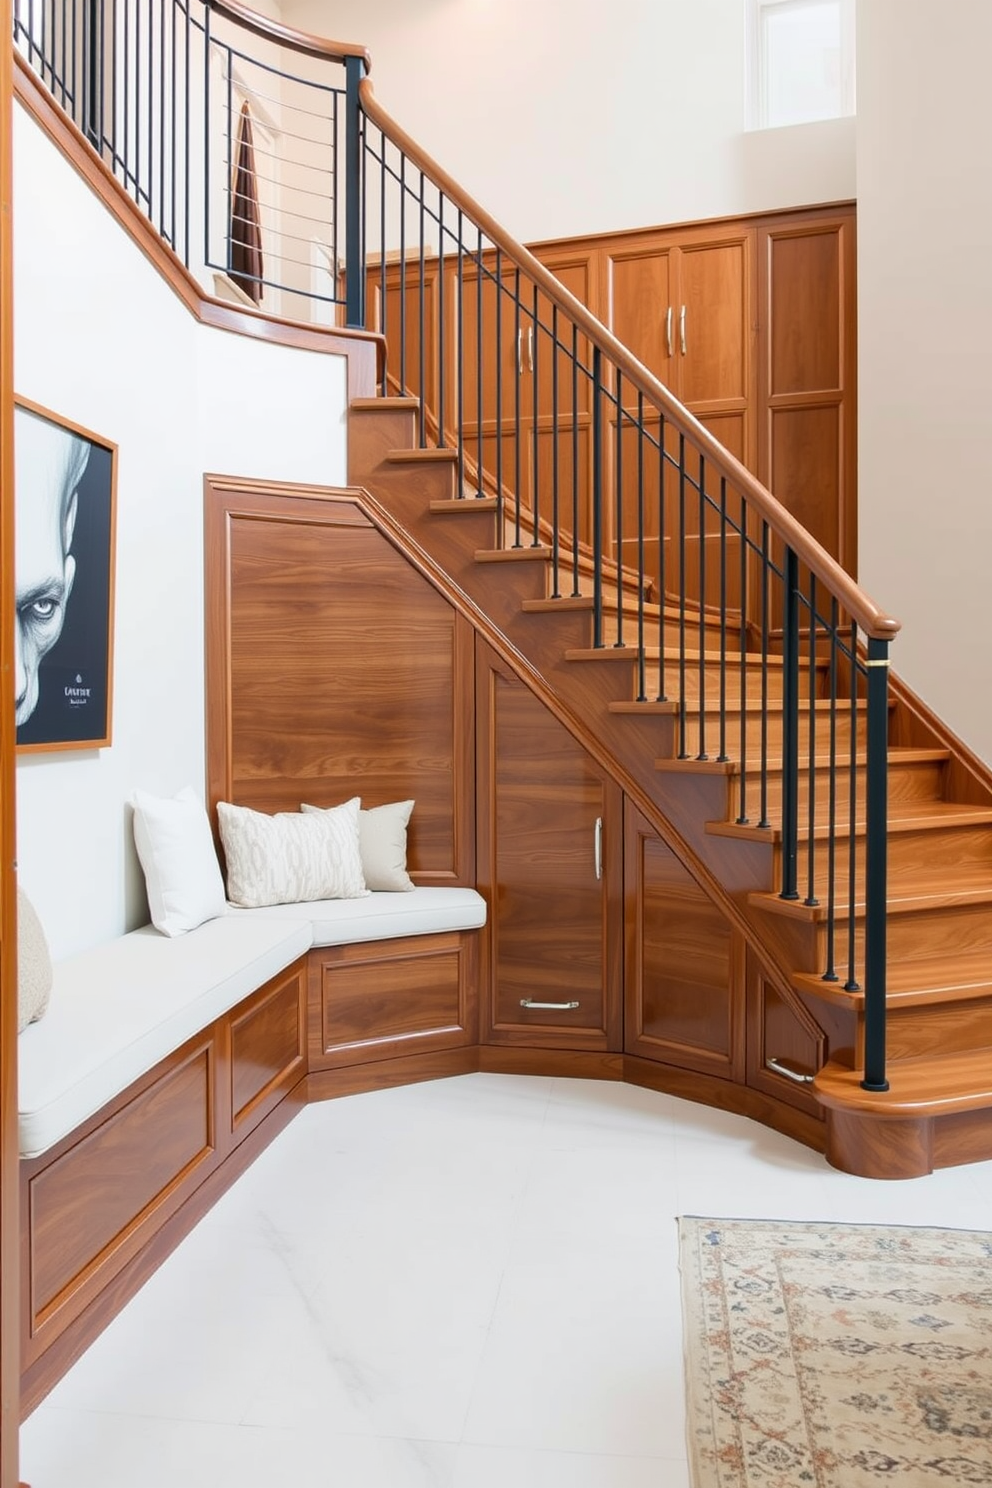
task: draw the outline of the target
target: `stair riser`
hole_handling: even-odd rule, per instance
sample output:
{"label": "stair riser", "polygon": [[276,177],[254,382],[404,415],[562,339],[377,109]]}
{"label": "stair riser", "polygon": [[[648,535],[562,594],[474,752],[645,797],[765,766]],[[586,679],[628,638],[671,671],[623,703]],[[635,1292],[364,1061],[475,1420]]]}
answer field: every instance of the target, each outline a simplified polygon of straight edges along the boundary
{"label": "stair riser", "polygon": [[912,1058],[931,1053],[947,1054],[992,1047],[992,997],[890,1009],[887,1020],[886,1046],[888,1059]]}
{"label": "stair riser", "polygon": [[[711,705],[719,705],[721,697],[721,679],[719,665],[707,665],[702,678],[702,689],[697,659],[687,659],[683,680],[677,660],[666,664],[664,678],[664,692],[671,698],[683,698],[689,706],[696,705],[702,695]],[[743,696],[755,703],[763,699],[780,702],[783,696],[783,676],[780,668],[770,669],[764,681],[758,664],[747,669]],[[727,708],[737,706],[742,695],[739,669],[728,669],[723,681]],[[660,670],[657,664],[649,661],[644,668],[649,694],[655,697],[661,689]],[[800,687],[800,697],[808,697],[808,685],[804,680]]]}
{"label": "stair riser", "polygon": [[[762,729],[760,712],[748,713],[746,727],[747,781],[758,780],[761,766]],[[769,766],[782,766],[782,714],[773,712],[767,716],[767,761]],[[726,752],[730,758],[740,760],[740,710],[728,710],[726,717]],[[719,717],[715,710],[707,710],[705,717],[705,750],[712,759],[718,755],[720,742]],[[846,711],[837,714],[836,733],[836,749],[838,754],[850,752],[852,742],[852,722],[850,712]],[[698,709],[689,709],[686,721],[687,751],[694,758],[699,752],[700,725]],[[801,716],[799,722],[799,755],[807,754],[809,749],[809,732],[808,717]],[[857,714],[855,750],[864,750],[866,734],[866,720],[863,710]],[[819,741],[824,731],[822,721],[818,720],[815,738]],[[680,749],[680,730],[676,728],[676,752]]]}
{"label": "stair riser", "polygon": [[[937,800],[941,798],[943,783],[942,765],[929,763],[890,766],[888,780],[888,799],[890,803]],[[842,825],[849,819],[851,794],[849,765],[838,765],[835,780],[835,824]],[[814,791],[815,821],[824,825],[830,818],[830,771],[825,767],[816,766]],[[780,771],[768,775],[766,796],[770,816],[777,825],[781,821],[782,779]],[[757,820],[761,799],[760,778],[749,778],[746,790],[746,815]],[[808,820],[810,788],[808,768],[801,768],[799,786],[800,821],[804,826]],[[858,766],[854,800],[859,807],[863,806],[865,795],[865,766]],[[739,815],[739,777],[733,777],[731,792],[731,809],[734,819]]]}
{"label": "stair riser", "polygon": [[[992,826],[959,827],[935,826],[917,830],[889,832],[887,847],[887,872],[889,894],[899,893],[900,888],[938,882],[933,876],[947,870],[974,868],[976,878],[984,868],[992,874]],[[849,873],[849,836],[837,838],[835,854],[835,898],[847,901]],[[816,896],[825,904],[828,888],[828,840],[817,840],[814,855],[814,879]],[[855,866],[859,897],[863,897],[866,842],[862,834],[855,839]],[[798,880],[804,896],[808,879],[808,852],[806,843],[801,842],[798,851]]]}

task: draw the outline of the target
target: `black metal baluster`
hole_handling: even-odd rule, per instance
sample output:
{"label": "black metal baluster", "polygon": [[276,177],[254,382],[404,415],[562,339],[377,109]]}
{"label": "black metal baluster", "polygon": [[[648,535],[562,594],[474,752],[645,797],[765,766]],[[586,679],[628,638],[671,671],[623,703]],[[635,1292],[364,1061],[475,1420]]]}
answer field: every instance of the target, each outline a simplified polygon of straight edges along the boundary
{"label": "black metal baluster", "polygon": [[809,696],[808,707],[808,871],[806,905],[814,908],[819,902],[815,890],[816,847],[816,783],[817,761],[816,731],[818,674],[817,639],[816,578],[811,572],[810,577],[809,621],[810,631],[808,681]]}
{"label": "black metal baluster", "polygon": [[[459,499],[465,497],[465,471],[464,356],[464,246],[463,239],[464,233],[463,210],[459,209],[457,215],[457,348],[456,369],[457,383],[456,400],[457,468],[456,493]],[[481,427],[481,400],[480,396],[477,413],[478,419]],[[481,358],[481,335],[476,356]]]}
{"label": "black metal baluster", "polygon": [[741,534],[740,561],[741,620],[739,634],[740,745],[739,778],[739,812],[736,824],[743,825],[748,823],[747,800],[748,753],[747,744],[747,689],[746,685],[747,663],[747,613],[746,598],[747,594],[748,536],[748,514],[746,500],[741,496],[740,530]]}
{"label": "black metal baluster", "polygon": [[520,272],[517,267],[514,272],[514,316],[516,359],[516,368],[514,406],[515,487],[514,500],[514,547],[521,547],[521,489],[522,469],[521,378],[522,374],[520,278]]}
{"label": "black metal baluster", "polygon": [[593,644],[596,649],[603,646],[603,561],[602,544],[603,532],[602,507],[603,489],[602,368],[602,353],[598,347],[594,347],[592,358],[592,397],[593,479],[593,609],[594,628]]}
{"label": "black metal baluster", "polygon": [[644,395],[639,391],[637,397],[637,548],[638,555],[637,568],[637,625],[638,671],[637,701],[646,701],[645,613],[645,500],[644,477],[644,449],[646,434],[644,423]]}
{"label": "black metal baluster", "polygon": [[[770,573],[770,557],[769,548],[770,532],[767,520],[762,521],[761,650],[761,703],[760,818],[758,824],[759,828],[770,828],[767,809],[768,799],[768,736],[769,716],[768,671],[770,616],[769,601]],[[746,677],[742,677],[742,700],[746,703],[747,696]]]}
{"label": "black metal baluster", "polygon": [[533,324],[529,331],[528,345],[529,349],[528,361],[532,379],[532,515],[533,529],[531,546],[536,547],[541,545],[540,530],[539,427],[539,374],[538,370],[539,346],[539,293],[535,284],[533,298]]}
{"label": "black metal baluster", "polygon": [[411,395],[407,374],[407,298],[406,235],[407,192],[406,179],[406,155],[400,150],[399,183],[399,277],[400,352],[399,361],[400,393],[405,396]]}
{"label": "black metal baluster", "polygon": [[[204,55],[203,59],[204,79],[204,196],[203,203],[204,237],[203,255],[205,264],[210,261],[209,226],[210,180],[210,154],[209,121],[211,117],[210,99],[211,15],[211,7],[207,5],[204,12]],[[187,153],[186,175],[189,179],[189,154]]]}
{"label": "black metal baluster", "polygon": [[698,759],[705,762],[709,757],[706,751],[706,664],[705,641],[706,550],[705,531],[706,526],[705,491],[705,457],[700,454],[699,461],[698,511],[699,533],[699,553],[698,558],[699,580],[699,644],[698,673],[700,708],[699,741]]}
{"label": "black metal baluster", "polygon": [[718,762],[728,762],[727,745],[727,678],[726,674],[727,664],[727,529],[728,525],[727,506],[727,477],[721,477],[720,490],[720,644],[719,706],[720,712]]}
{"label": "black metal baluster", "polygon": [[[437,278],[438,364],[437,381],[438,385],[437,400],[437,448],[446,448],[445,423],[445,365],[446,361],[444,332],[445,324],[444,228],[444,194],[439,192],[439,199],[437,219],[439,230],[438,265]],[[462,496],[462,489],[459,483],[457,495]]]}
{"label": "black metal baluster", "polygon": [[889,1087],[886,1077],[886,920],[887,898],[887,764],[888,740],[888,642],[869,637],[867,641],[867,738],[865,911],[865,1000],[865,1070],[862,1088],[873,1091],[886,1091]]}
{"label": "black metal baluster", "polygon": [[852,621],[850,631],[850,727],[851,739],[849,777],[850,785],[849,816],[848,877],[848,975],[844,990],[853,991],[861,990],[856,973],[856,848],[857,769],[858,690],[857,623]]}
{"label": "black metal baluster", "polygon": [[829,675],[829,748],[827,876],[826,966],[822,977],[823,981],[836,982],[838,977],[835,967],[836,872],[837,780],[837,716],[838,694],[838,634],[839,620],[838,601],[833,599],[831,605]]}
{"label": "black metal baluster", "polygon": [[505,547],[503,467],[502,378],[502,297],[503,293],[501,251],[497,247],[495,255],[495,355],[496,377],[496,466],[497,492],[497,531],[499,548]]}
{"label": "black metal baluster", "polygon": [[[477,241],[478,265],[476,314],[477,318],[477,426],[478,448],[477,473],[477,494],[480,498],[484,496],[484,397],[484,367],[483,354],[484,332],[483,299],[483,231],[479,227]],[[500,439],[500,432],[497,427],[497,445]],[[497,286],[496,297],[498,303],[499,291]]]}
{"label": "black metal baluster", "polygon": [[662,702],[667,701],[666,671],[665,664],[667,636],[666,618],[667,600],[666,577],[667,573],[666,554],[666,485],[665,421],[664,413],[659,413],[659,473],[658,506],[659,525],[658,548],[660,623],[659,648],[659,678],[657,701]]}
{"label": "black metal baluster", "polygon": [[552,321],[551,325],[552,341],[552,598],[561,598],[559,569],[560,559],[559,434],[559,362],[558,307],[552,305]]}
{"label": "black metal baluster", "polygon": [[419,173],[419,269],[418,302],[419,364],[418,378],[419,414],[419,446],[422,450],[426,445],[427,390],[426,383],[426,313],[425,290],[426,268],[425,245],[425,177],[422,169]]}
{"label": "black metal baluster", "polygon": [[166,118],[167,106],[165,84],[166,27],[165,18],[165,0],[160,0],[159,17],[160,21],[159,36],[159,111],[160,118],[159,137],[159,232],[168,241],[165,229],[165,183],[166,179],[165,152]]}
{"label": "black metal baluster", "polygon": [[[226,248],[224,259],[226,272],[231,275],[233,271],[233,256],[234,242],[232,233],[234,204],[233,187],[234,146],[233,61],[230,48],[227,52],[226,81],[227,96],[226,113],[226,180],[225,195],[227,206],[224,238]],[[208,219],[205,226],[206,236],[206,262],[211,264],[210,241],[210,224]],[[354,272],[354,260],[347,269],[349,275]],[[209,199],[207,199],[205,216],[209,219]]]}
{"label": "black metal baluster", "polygon": [[[191,95],[191,17],[188,2],[185,9],[184,88],[184,135],[179,156],[183,160],[184,182],[184,247],[183,262],[188,269],[190,263],[190,227],[191,213],[190,202],[191,188],[189,162],[191,155],[190,113]],[[205,16],[204,45],[205,59],[209,59],[210,29],[210,11],[208,6]],[[209,106],[209,81],[206,90],[206,102]],[[205,60],[205,71],[209,79],[209,68]]]}
{"label": "black metal baluster", "polygon": [[616,580],[616,634],[615,645],[618,649],[624,645],[624,583],[623,574],[624,558],[623,553],[624,535],[623,426],[624,415],[621,371],[617,369],[615,375],[616,434],[615,445],[615,499],[614,503]]}
{"label": "black metal baluster", "polygon": [[[388,349],[389,344],[388,331],[387,254],[386,246],[387,236],[387,141],[384,131],[380,130],[380,222],[379,323],[378,328]],[[388,396],[389,390],[387,360],[384,356],[380,388],[382,396]],[[402,376],[398,392],[404,393]],[[400,293],[401,303],[403,298],[402,279]],[[400,198],[400,210],[402,216],[403,202]],[[336,231],[337,212],[334,216]]]}
{"label": "black metal baluster", "polygon": [[579,576],[579,537],[580,531],[579,508],[579,439],[578,416],[578,377],[579,367],[577,326],[573,324],[572,335],[571,369],[572,377],[572,595],[578,597],[581,591]]}
{"label": "black metal baluster", "polygon": [[[686,694],[686,602],[687,598],[686,525],[686,495],[685,436],[680,432],[679,437],[679,633],[678,661],[679,689],[681,706],[679,758],[688,758],[687,735],[687,720],[688,704]],[[700,699],[699,720],[700,730],[704,729],[702,703]]]}
{"label": "black metal baluster", "polygon": [[[786,901],[799,899],[797,883],[798,835],[799,711],[799,583],[798,558],[792,546],[785,549],[783,591],[784,606],[783,627],[782,703],[782,886],[779,897]],[[766,825],[766,767],[763,759],[762,800],[762,825]],[[763,637],[763,657],[767,650],[767,633]],[[763,688],[763,712],[767,711],[767,699]]]}

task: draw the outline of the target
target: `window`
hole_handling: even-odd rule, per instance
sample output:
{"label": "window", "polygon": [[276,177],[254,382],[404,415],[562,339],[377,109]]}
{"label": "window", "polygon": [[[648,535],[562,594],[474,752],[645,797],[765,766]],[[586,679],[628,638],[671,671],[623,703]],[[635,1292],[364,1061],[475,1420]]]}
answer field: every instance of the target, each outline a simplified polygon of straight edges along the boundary
{"label": "window", "polygon": [[758,129],[803,123],[855,113],[855,0],[748,0],[747,128]]}

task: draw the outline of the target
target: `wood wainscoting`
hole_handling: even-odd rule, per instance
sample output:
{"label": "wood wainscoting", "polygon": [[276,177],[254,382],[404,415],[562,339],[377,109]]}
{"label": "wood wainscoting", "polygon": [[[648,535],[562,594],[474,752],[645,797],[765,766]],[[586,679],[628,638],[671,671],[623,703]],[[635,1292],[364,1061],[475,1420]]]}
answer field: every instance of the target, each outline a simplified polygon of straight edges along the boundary
{"label": "wood wainscoting", "polygon": [[166,1058],[48,1152],[21,1163],[22,1417],[30,1412],[213,1203],[302,1106],[306,1071],[306,959],[300,959]]}

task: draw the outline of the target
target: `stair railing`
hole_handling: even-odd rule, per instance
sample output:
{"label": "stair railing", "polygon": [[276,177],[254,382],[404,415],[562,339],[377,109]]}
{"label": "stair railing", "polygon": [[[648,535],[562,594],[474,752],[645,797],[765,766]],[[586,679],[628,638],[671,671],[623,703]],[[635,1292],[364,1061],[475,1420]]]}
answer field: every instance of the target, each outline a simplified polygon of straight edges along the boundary
{"label": "stair railing", "polygon": [[[885,1089],[888,646],[898,629],[795,519],[539,261],[518,243],[391,119],[374,98],[365,49],[304,35],[251,12],[237,0],[150,0],[139,6],[83,0],[16,0],[14,46],[181,263],[201,277],[220,271],[265,312],[378,330],[388,344],[382,391],[416,398],[418,443],[452,450],[457,498],[492,502],[500,547],[548,552],[550,598],[590,598],[594,649],[629,652],[636,680],[631,701],[673,715],[675,756],[722,766],[732,781],[737,810],[725,833],[774,843],[783,934],[799,963],[811,934],[821,976],[865,995],[864,1085]],[[253,122],[250,156],[244,156],[241,117],[246,103]],[[247,232],[247,260],[233,252]]]}

